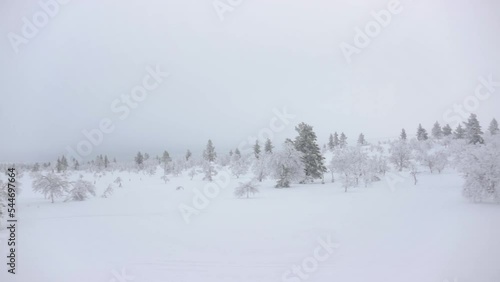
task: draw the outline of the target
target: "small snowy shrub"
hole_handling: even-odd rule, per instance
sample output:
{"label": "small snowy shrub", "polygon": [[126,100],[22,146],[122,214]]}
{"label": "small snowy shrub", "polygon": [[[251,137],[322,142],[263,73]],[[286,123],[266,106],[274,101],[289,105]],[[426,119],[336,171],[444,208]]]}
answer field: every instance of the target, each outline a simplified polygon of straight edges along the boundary
{"label": "small snowy shrub", "polygon": [[247,197],[248,199],[250,194],[254,195],[254,194],[259,192],[255,183],[253,182],[255,181],[251,181],[244,183],[240,183],[240,185],[235,189],[234,193],[236,197],[241,198],[245,196]]}
{"label": "small snowy shrub", "polygon": [[500,202],[500,139],[498,138],[485,144],[467,145],[462,155],[463,161],[459,168],[462,173],[465,180],[463,195],[467,198],[475,202],[489,200]]}
{"label": "small snowy shrub", "polygon": [[65,200],[66,201],[81,201],[85,200],[91,195],[95,196],[96,195],[95,191],[95,187],[91,182],[81,179],[78,180],[69,184],[73,187],[72,188],[69,192]]}

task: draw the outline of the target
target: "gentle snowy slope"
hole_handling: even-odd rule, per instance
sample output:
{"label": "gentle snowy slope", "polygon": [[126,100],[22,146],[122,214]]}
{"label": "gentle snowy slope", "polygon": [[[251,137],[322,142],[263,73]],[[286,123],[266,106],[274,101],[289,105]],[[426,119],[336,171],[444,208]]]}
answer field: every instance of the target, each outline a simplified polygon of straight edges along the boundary
{"label": "gentle snowy slope", "polygon": [[[96,198],[83,202],[57,202],[53,204],[31,191],[28,180],[23,193],[19,196],[18,273],[14,276],[0,271],[0,281],[97,282],[121,281],[112,273],[124,273],[135,278],[123,281],[147,282],[162,281],[301,281],[288,271],[312,255],[319,244],[318,239],[330,237],[337,245],[335,251],[302,281],[441,282],[445,281],[500,282],[500,225],[500,209],[498,205],[472,204],[461,197],[461,179],[457,174],[421,175],[419,185],[414,187],[410,177],[391,190],[384,180],[366,188],[355,188],[345,193],[338,183],[296,185],[288,189],[273,189],[273,180],[260,184],[260,193],[249,199],[235,199],[232,188],[249,177],[236,179],[198,215],[192,216],[190,224],[186,224],[177,208],[180,203],[191,204],[194,188],[202,189],[205,184],[199,177],[192,182],[187,176],[174,177],[165,185],[157,174],[152,177],[134,174],[120,173],[123,180],[123,188],[118,188],[109,199]],[[100,192],[118,176],[107,174],[96,182]],[[5,229],[1,234],[0,255],[6,257]],[[185,190],[175,190],[181,184]]]}

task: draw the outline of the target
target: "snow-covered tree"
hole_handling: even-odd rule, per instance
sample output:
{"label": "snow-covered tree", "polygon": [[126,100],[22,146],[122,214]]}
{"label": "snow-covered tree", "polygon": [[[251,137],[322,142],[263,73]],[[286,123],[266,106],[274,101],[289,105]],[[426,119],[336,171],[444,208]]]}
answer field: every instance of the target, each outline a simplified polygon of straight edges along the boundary
{"label": "snow-covered tree", "polygon": [[490,123],[488,130],[489,131],[491,135],[495,135],[499,133],[500,132],[498,122],[497,123],[496,119],[492,119],[492,121]]}
{"label": "snow-covered tree", "polygon": [[346,193],[348,188],[357,186],[359,182],[359,178],[363,176],[363,167],[367,158],[367,154],[363,153],[360,147],[345,147],[347,148],[335,150],[331,161],[330,166],[331,170],[339,174]]}
{"label": "snow-covered tree", "polygon": [[255,159],[252,167],[252,171],[258,181],[261,182],[269,175],[269,165],[271,158],[272,154],[263,153],[259,159]]}
{"label": "snow-covered tree", "polygon": [[405,129],[402,129],[400,136],[400,140],[407,140],[407,135]]}
{"label": "snow-covered tree", "polygon": [[185,158],[185,159],[187,163],[190,159],[192,155],[191,151],[189,149],[186,151]]}
{"label": "snow-covered tree", "polygon": [[268,137],[265,143],[264,149],[265,153],[272,154],[273,152],[274,146],[273,146],[271,141]]}
{"label": "snow-covered tree", "polygon": [[465,125],[466,139],[469,144],[477,144],[479,143],[483,145],[484,141],[482,137],[483,131],[482,133],[481,127],[478,120],[477,121],[477,116],[474,114],[470,114],[468,121],[464,123]]}
{"label": "snow-covered tree", "polygon": [[122,186],[122,178],[121,177],[117,177],[114,181],[114,183],[119,185],[120,189]]}
{"label": "snow-covered tree", "polygon": [[479,144],[475,146],[471,145],[465,146],[465,150],[462,151],[461,159],[463,160],[459,168],[462,173],[465,180],[464,188],[463,192],[464,196],[474,201],[479,201],[492,200],[500,202],[500,138],[495,138],[486,144]]}
{"label": "snow-covered tree", "polygon": [[433,173],[436,165],[438,161],[438,156],[433,152],[434,150],[432,142],[430,140],[426,140],[428,141],[414,142],[412,143],[412,147],[415,153],[415,158],[420,164],[429,168],[430,173]]}
{"label": "snow-covered tree", "polygon": [[211,140],[208,140],[206,148],[203,153],[203,160],[204,158],[203,166],[203,170],[205,174],[204,179],[203,177],[204,180],[213,181],[213,177],[217,174],[217,172],[215,168],[215,163],[217,156],[215,149]]}
{"label": "snow-covered tree", "polygon": [[75,170],[79,170],[80,166],[80,162],[79,164],[78,160],[74,159],[73,162],[73,169]]}
{"label": "snow-covered tree", "polygon": [[255,145],[253,147],[254,157],[257,159],[259,159],[261,154],[261,147],[258,140],[256,140]]}
{"label": "snow-covered tree", "polygon": [[409,165],[409,161],[411,158],[411,149],[407,143],[402,140],[400,140],[392,142],[389,150],[390,154],[390,160],[396,167],[399,171],[401,171]]}
{"label": "snow-covered tree", "polygon": [[366,142],[365,137],[363,133],[361,133],[358,138],[357,144],[362,146],[366,144]]}
{"label": "snow-covered tree", "polygon": [[379,171],[379,167],[378,158],[374,156],[373,157],[369,157],[361,152],[360,153],[361,158],[359,160],[361,163],[360,172],[361,170],[361,176],[366,187],[372,182],[380,180],[378,176],[377,175]]}
{"label": "snow-covered tree", "polygon": [[346,135],[342,132],[339,139],[339,146],[340,148],[344,148],[346,147],[348,143],[347,144],[347,139]]}
{"label": "snow-covered tree", "polygon": [[448,124],[447,124],[442,128],[443,136],[446,137],[451,136],[453,134],[451,126]]}
{"label": "snow-covered tree", "polygon": [[109,163],[110,163],[108,158],[106,154],[104,157],[104,168],[108,168],[109,167]]}
{"label": "snow-covered tree", "polygon": [[427,131],[423,128],[421,124],[419,124],[419,126],[417,130],[417,140],[420,141],[424,141],[428,139],[428,135]]}
{"label": "snow-covered tree", "polygon": [[139,169],[142,169],[144,164],[144,157],[141,152],[138,152],[135,158],[135,160],[134,158],[136,164]]}
{"label": "snow-covered tree", "polygon": [[41,193],[46,197],[44,198],[50,199],[53,204],[55,199],[64,196],[64,194],[68,192],[70,187],[69,183],[65,177],[51,172],[44,175],[43,173],[36,173],[34,176],[33,187],[33,191]]}
{"label": "snow-covered tree", "polygon": [[182,173],[184,169],[184,166],[185,164],[183,159],[176,159],[176,160],[172,162],[172,167],[171,172],[173,175],[174,176],[180,176]]}
{"label": "snow-covered tree", "polygon": [[206,161],[211,162],[215,162],[217,155],[215,151],[215,148],[211,140],[208,140],[206,148],[203,153],[203,157]]}
{"label": "snow-covered tree", "polygon": [[95,191],[95,187],[90,181],[84,180],[83,181],[83,176],[79,176],[81,177],[77,181],[71,182],[70,183],[71,188],[68,192],[68,194],[66,197],[65,201],[82,201],[86,200],[89,196],[90,195],[94,196],[96,195]]}
{"label": "snow-covered tree", "polygon": [[234,190],[234,195],[239,198],[245,197],[245,195],[248,199],[250,194],[254,195],[254,194],[259,192],[259,189],[258,191],[257,186],[253,180],[251,180],[251,181],[243,183],[240,183],[240,185],[236,187],[235,192]]}
{"label": "snow-covered tree", "polygon": [[172,160],[168,152],[168,151],[165,150],[162,155],[161,159],[160,160],[163,165],[163,168],[166,169],[169,167],[170,163]]}
{"label": "snow-covered tree", "polygon": [[334,137],[331,133],[329,136],[329,140],[327,146],[328,144],[328,149],[331,151],[333,151],[335,147]]}
{"label": "snow-covered tree", "polygon": [[62,171],[62,164],[60,159],[59,157],[56,161],[56,168],[55,166],[57,173],[61,173]]}
{"label": "snow-covered tree", "polygon": [[276,188],[290,187],[291,182],[303,180],[305,176],[304,169],[305,169],[304,165],[302,161],[302,153],[296,150],[294,145],[291,140],[287,140],[283,146],[283,149],[278,151],[272,155],[272,158],[270,166],[273,177],[277,180]]}
{"label": "snow-covered tree", "polygon": [[465,137],[466,132],[465,131],[461,125],[460,123],[455,130],[453,135],[454,139],[464,139]]}
{"label": "snow-covered tree", "polygon": [[241,153],[238,148],[236,148],[230,162],[230,169],[234,176],[238,178],[242,175],[246,173],[247,173],[249,167],[247,159],[242,156]]}
{"label": "snow-covered tree", "polygon": [[440,173],[444,170],[449,163],[448,156],[447,152],[444,150],[439,150],[434,153],[435,155],[436,160],[434,165],[436,170]]}
{"label": "snow-covered tree", "polygon": [[163,180],[165,184],[170,180],[168,177],[169,176],[165,173],[161,178],[161,180]]}
{"label": "snow-covered tree", "polygon": [[323,179],[323,175],[326,171],[326,167],[324,165],[324,158],[321,153],[320,149],[317,143],[317,138],[312,126],[304,123],[300,123],[299,125],[295,127],[295,128],[299,135],[296,138],[294,144],[297,151],[302,152],[302,160],[304,164],[306,180]]}
{"label": "snow-covered tree", "polygon": [[432,129],[432,137],[435,139],[441,139],[443,136],[443,131],[439,123],[439,122],[436,121]]}

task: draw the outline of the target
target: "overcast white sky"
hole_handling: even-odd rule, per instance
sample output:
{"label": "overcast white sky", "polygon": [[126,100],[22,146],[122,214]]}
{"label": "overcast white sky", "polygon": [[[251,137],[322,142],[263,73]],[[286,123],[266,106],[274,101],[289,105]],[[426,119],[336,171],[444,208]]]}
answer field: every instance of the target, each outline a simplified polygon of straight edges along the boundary
{"label": "overcast white sky", "polygon": [[[210,137],[219,151],[226,152],[267,126],[274,115],[272,109],[286,107],[295,118],[285,131],[276,135],[275,142],[280,143],[287,137],[295,136],[293,125],[302,121],[314,126],[322,144],[330,132],[345,131],[352,143],[362,131],[369,140],[397,136],[403,126],[412,135],[420,122],[429,130],[435,120],[443,122],[443,113],[473,93],[481,76],[493,75],[494,81],[500,81],[500,3],[494,0],[474,1],[400,0],[404,11],[393,16],[390,24],[348,64],[339,47],[342,41],[352,45],[356,27],[363,28],[372,18],[370,12],[385,9],[389,1],[371,0],[332,0],[244,1],[221,21],[213,8],[212,0],[70,1],[26,44],[20,45],[16,55],[8,38],[9,31],[20,35],[24,17],[30,18],[41,9],[37,1],[2,0],[0,6],[0,161],[49,161],[66,152],[66,146],[74,146],[83,139],[82,130],[96,128],[102,118],[110,118],[116,127],[92,153],[114,155],[121,159],[131,158],[139,150],[156,154],[166,149],[174,153],[189,150],[199,153]],[[141,83],[147,66],[157,65],[172,75],[155,90],[123,121],[110,108],[113,101]],[[484,126],[500,111],[499,87],[488,100],[481,102],[476,112]]]}

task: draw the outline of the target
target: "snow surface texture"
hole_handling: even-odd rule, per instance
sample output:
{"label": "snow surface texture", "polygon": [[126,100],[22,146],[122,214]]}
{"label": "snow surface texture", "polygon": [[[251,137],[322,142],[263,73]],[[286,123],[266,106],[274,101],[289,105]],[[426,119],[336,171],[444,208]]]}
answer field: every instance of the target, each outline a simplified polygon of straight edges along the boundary
{"label": "snow surface texture", "polygon": [[[5,263],[1,268],[0,281],[92,282],[229,281],[288,281],[445,282],[499,282],[500,277],[500,210],[496,204],[473,204],[462,196],[463,179],[456,173],[447,170],[440,174],[421,173],[417,187],[409,175],[403,173],[399,183],[391,187],[384,179],[366,188],[354,188],[345,193],[340,183],[312,184],[293,184],[291,188],[274,189],[275,180],[266,180],[258,186],[260,192],[249,198],[238,199],[234,195],[234,188],[251,178],[251,174],[234,179],[199,214],[191,216],[188,225],[179,211],[179,204],[193,205],[193,189],[202,190],[206,183],[199,174],[192,181],[186,173],[165,183],[158,174],[154,176],[124,172],[108,173],[96,182],[98,196],[119,176],[123,179],[123,188],[115,187],[113,194],[107,198],[94,197],[84,202],[64,202],[59,198],[54,204],[32,191],[30,175],[25,175],[23,192],[18,198],[17,275],[7,273]],[[0,254],[4,262],[7,254],[6,229],[0,232]],[[330,250],[322,246],[327,240],[332,243]]]}

